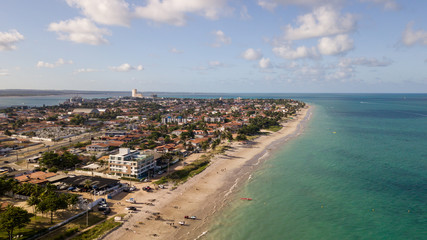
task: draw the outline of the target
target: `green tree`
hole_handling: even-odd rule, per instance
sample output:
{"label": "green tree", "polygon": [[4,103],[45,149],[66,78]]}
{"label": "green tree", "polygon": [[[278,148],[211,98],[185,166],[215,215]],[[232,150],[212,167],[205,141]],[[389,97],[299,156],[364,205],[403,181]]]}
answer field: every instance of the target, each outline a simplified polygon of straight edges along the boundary
{"label": "green tree", "polygon": [[0,196],[4,195],[7,192],[12,190],[17,183],[14,179],[6,179],[5,177],[1,177],[3,178],[0,178]]}
{"label": "green tree", "polygon": [[203,151],[206,151],[209,147],[209,143],[206,141],[205,141],[201,143],[201,147]]}
{"label": "green tree", "polygon": [[84,183],[84,188],[89,189],[93,188],[92,187],[92,181],[90,180],[86,180]]}
{"label": "green tree", "polygon": [[13,134],[8,130],[10,129],[6,129],[4,132],[5,135],[10,136]]}
{"label": "green tree", "polygon": [[247,140],[247,139],[246,135],[242,134],[239,134],[236,138],[237,141],[243,141]]}
{"label": "green tree", "polygon": [[38,209],[42,209],[41,211],[43,212],[50,211],[51,223],[53,223],[53,215],[57,210],[62,209],[67,209],[68,205],[67,198],[64,194],[59,195],[56,193],[52,191],[46,191],[45,193],[41,195],[41,200],[38,205],[37,204]]}
{"label": "green tree", "polygon": [[28,198],[27,203],[28,205],[33,207],[33,211],[35,216],[36,216],[36,207],[38,203],[39,205],[40,199],[36,194],[32,194],[34,195],[31,195],[29,199]]}
{"label": "green tree", "polygon": [[6,230],[8,234],[10,240],[14,239],[13,238],[13,233],[15,229],[24,227],[26,225],[31,221],[31,216],[33,215],[27,212],[27,211],[20,207],[10,206],[8,206],[5,211],[1,212],[0,213],[0,229]]}

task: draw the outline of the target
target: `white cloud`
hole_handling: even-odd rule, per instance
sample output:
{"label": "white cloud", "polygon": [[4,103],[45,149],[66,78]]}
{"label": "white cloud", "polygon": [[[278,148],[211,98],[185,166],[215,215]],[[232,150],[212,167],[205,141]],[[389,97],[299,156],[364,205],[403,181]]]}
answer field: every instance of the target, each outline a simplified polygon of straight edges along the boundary
{"label": "white cloud", "polygon": [[354,47],[354,41],[347,35],[342,34],[331,38],[329,37],[324,37],[318,40],[318,50],[320,54],[325,55],[336,55],[345,53],[353,49]]}
{"label": "white cloud", "polygon": [[409,23],[408,23],[402,35],[402,42],[407,46],[411,46],[417,44],[427,45],[427,31],[423,30],[419,30],[415,31],[412,29],[414,24],[415,23],[411,22]]}
{"label": "white cloud", "polygon": [[103,28],[99,28],[90,20],[86,18],[76,18],[74,19],[67,20],[65,21],[61,21],[57,23],[51,23],[48,28],[49,32],[50,31],[56,32],[58,35],[58,39],[62,40],[66,40],[78,43],[83,43],[92,45],[96,45],[105,44],[109,42],[104,38],[104,35],[111,35],[111,32],[107,29]]}
{"label": "white cloud", "polygon": [[130,65],[131,64],[125,63],[119,66],[114,66],[109,68],[112,70],[118,72],[128,72],[134,70],[140,71],[144,69],[142,65],[139,65],[135,67]]}
{"label": "white cloud", "polygon": [[318,54],[315,48],[314,47],[310,48],[309,48],[305,46],[300,46],[295,49],[293,49],[291,44],[290,43],[290,42],[279,43],[275,48],[274,46],[273,51],[276,55],[286,59],[292,60],[304,58],[314,58],[318,56]]}
{"label": "white cloud", "polygon": [[246,6],[244,4],[241,8],[240,13],[240,18],[244,20],[248,20],[252,18],[250,14],[249,15],[248,10]]}
{"label": "white cloud", "polygon": [[14,50],[17,48],[15,44],[20,41],[24,39],[24,36],[17,31],[18,30],[12,29],[14,30],[10,30],[7,32],[0,32],[0,51],[10,50]]}
{"label": "white cloud", "polygon": [[311,13],[306,14],[298,17],[297,20],[297,27],[292,27],[291,25],[287,25],[285,29],[285,33],[284,38],[288,40],[297,40],[304,39],[327,36],[346,33],[354,31],[356,24],[355,18],[352,14],[348,14],[341,16],[339,12],[334,8],[330,6],[323,6],[318,8],[317,8]]}
{"label": "white cloud", "polygon": [[178,0],[147,0],[147,4],[144,6],[136,6],[134,16],[139,18],[143,18],[151,20],[155,22],[165,23],[178,26],[182,26],[186,24],[187,18],[187,14],[192,13],[200,15],[205,17],[209,19],[217,19],[222,13],[227,12],[226,4],[227,0],[184,0],[186,1]]}
{"label": "white cloud", "polygon": [[80,68],[82,69],[78,69],[73,72],[77,74],[78,73],[94,72],[96,72],[101,71],[97,69],[85,68]]}
{"label": "white cloud", "polygon": [[69,6],[73,7],[80,8],[83,14],[87,17],[98,23],[108,25],[130,26],[131,15],[129,11],[129,5],[126,1],[122,0],[66,0]]}
{"label": "white cloud", "polygon": [[171,53],[180,54],[184,52],[181,50],[175,49],[177,48],[174,48],[170,49],[170,51]]}
{"label": "white cloud", "polygon": [[260,59],[263,55],[260,50],[256,50],[252,48],[250,48],[246,50],[242,53],[242,57],[247,60],[256,60]]}
{"label": "white cloud", "polygon": [[273,10],[275,8],[279,5],[287,6],[288,5],[294,5],[306,7],[315,7],[325,5],[337,5],[343,2],[343,0],[258,0],[258,5],[264,8],[269,10]]}
{"label": "white cloud", "polygon": [[227,44],[231,44],[231,38],[226,36],[224,32],[220,30],[218,30],[213,32],[213,35],[215,35],[215,43],[212,44],[213,47],[221,47],[223,45]]}
{"label": "white cloud", "polygon": [[209,64],[209,67],[214,68],[222,67],[226,67],[227,65],[219,61],[211,61],[207,64]]}
{"label": "white cloud", "polygon": [[0,69],[0,77],[3,76],[9,76],[10,75],[8,69]]}
{"label": "white cloud", "polygon": [[400,7],[395,0],[361,0],[361,2],[370,2],[381,5],[383,6],[384,10],[398,10]]}
{"label": "white cloud", "polygon": [[271,11],[275,9],[277,7],[277,3],[275,1],[269,0],[259,0],[257,4],[263,8],[267,9]]}
{"label": "white cloud", "polygon": [[384,58],[381,60],[379,60],[375,58],[369,58],[363,57],[359,58],[341,58],[338,64],[339,67],[345,67],[357,65],[357,66],[376,67],[384,67],[388,66],[392,64],[392,60],[385,58]]}
{"label": "white cloud", "polygon": [[343,82],[347,79],[353,78],[355,75],[354,69],[352,67],[349,67],[345,68],[340,68],[335,71],[331,72],[325,76],[325,79],[328,80],[339,80]]}
{"label": "white cloud", "polygon": [[272,67],[272,66],[271,62],[269,58],[264,58],[260,59],[259,63],[259,67],[263,69],[267,69]]}
{"label": "white cloud", "polygon": [[60,58],[54,63],[50,63],[42,61],[37,61],[39,62],[35,65],[39,68],[43,68],[41,67],[48,68],[53,68],[58,67],[65,64],[73,64],[73,61],[70,60],[66,61],[64,59]]}

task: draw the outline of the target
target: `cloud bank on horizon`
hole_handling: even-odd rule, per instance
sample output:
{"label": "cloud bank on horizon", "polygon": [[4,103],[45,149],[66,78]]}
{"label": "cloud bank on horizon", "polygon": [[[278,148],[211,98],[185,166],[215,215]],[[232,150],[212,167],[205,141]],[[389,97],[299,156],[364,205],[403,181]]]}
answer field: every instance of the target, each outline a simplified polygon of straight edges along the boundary
{"label": "cloud bank on horizon", "polygon": [[5,0],[0,5],[3,12],[0,23],[0,80],[4,89],[11,88],[105,90],[128,90],[136,88],[146,91],[233,92],[427,92],[427,20],[423,10],[427,8],[427,1],[373,0],[253,0],[247,1],[223,0],[63,0],[44,4],[30,1],[24,9],[19,1]]}

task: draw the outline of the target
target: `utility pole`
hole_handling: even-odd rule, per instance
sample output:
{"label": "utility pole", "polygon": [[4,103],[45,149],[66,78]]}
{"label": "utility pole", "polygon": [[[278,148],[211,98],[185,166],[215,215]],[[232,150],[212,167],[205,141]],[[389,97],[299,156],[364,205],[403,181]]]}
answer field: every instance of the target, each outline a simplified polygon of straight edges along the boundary
{"label": "utility pole", "polygon": [[87,228],[89,225],[89,213],[90,207],[88,206],[90,206],[88,202],[87,209],[87,220],[86,218],[87,222]]}

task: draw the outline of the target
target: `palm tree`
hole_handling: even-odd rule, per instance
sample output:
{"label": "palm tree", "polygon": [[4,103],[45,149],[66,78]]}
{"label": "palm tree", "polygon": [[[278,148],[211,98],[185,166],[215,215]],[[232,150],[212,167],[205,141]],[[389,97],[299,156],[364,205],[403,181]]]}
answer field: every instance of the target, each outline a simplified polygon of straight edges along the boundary
{"label": "palm tree", "polygon": [[92,181],[90,180],[86,180],[84,183],[84,188],[89,189],[93,188],[92,187]]}
{"label": "palm tree", "polygon": [[39,205],[40,200],[38,196],[34,194],[33,193],[27,201],[27,203],[29,206],[33,206],[33,212],[36,220],[36,207],[38,203]]}

